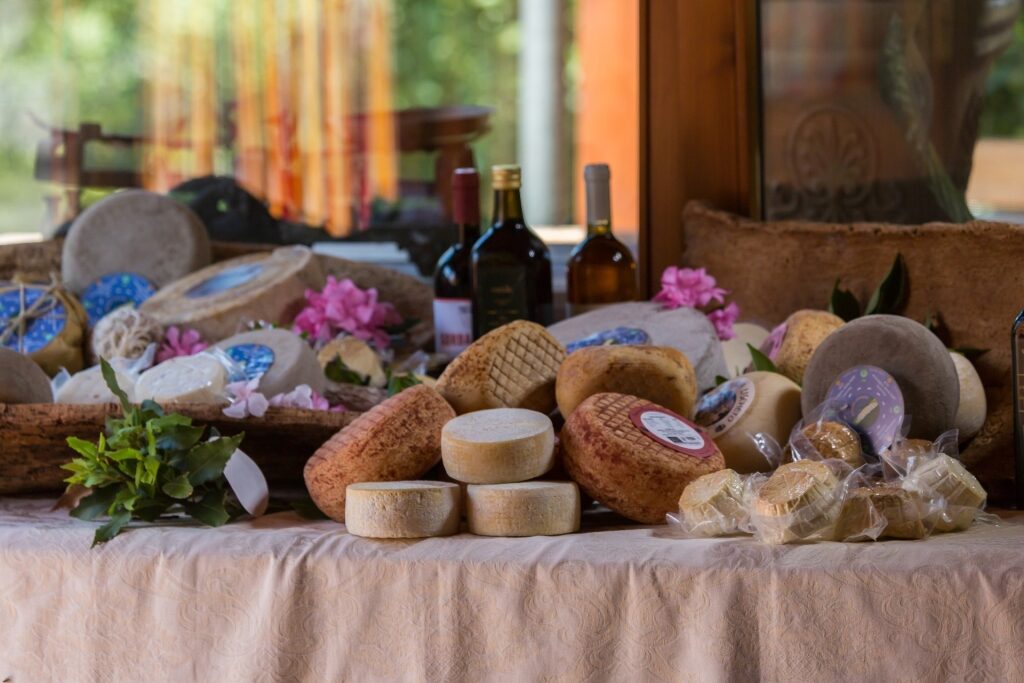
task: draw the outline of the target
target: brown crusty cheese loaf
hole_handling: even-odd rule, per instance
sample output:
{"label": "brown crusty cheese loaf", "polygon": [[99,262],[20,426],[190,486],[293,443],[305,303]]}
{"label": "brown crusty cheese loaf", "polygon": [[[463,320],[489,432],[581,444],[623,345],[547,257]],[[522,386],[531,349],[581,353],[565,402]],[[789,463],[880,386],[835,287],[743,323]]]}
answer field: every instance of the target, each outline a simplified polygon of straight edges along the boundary
{"label": "brown crusty cheese loaf", "polygon": [[681,495],[688,484],[701,476],[725,468],[724,458],[712,440],[702,429],[675,413],[641,398],[617,393],[600,393],[589,397],[573,411],[560,435],[565,465],[570,475],[587,494],[629,519],[650,524],[665,523],[665,515],[676,510]]}
{"label": "brown crusty cheese loaf", "polygon": [[555,408],[555,381],[558,369],[566,355],[565,349],[542,325],[518,319],[486,334],[460,353],[445,370],[437,382],[436,388],[459,414],[491,408],[524,408],[548,414]]}
{"label": "brown crusty cheese loaf", "polygon": [[441,432],[444,424],[455,416],[454,411],[436,391],[424,385],[416,385],[392,397],[363,414],[331,438],[312,455],[305,465],[304,478],[311,497],[321,511],[336,521],[344,522],[346,487],[351,483],[411,480],[418,479],[439,462],[441,457]]}

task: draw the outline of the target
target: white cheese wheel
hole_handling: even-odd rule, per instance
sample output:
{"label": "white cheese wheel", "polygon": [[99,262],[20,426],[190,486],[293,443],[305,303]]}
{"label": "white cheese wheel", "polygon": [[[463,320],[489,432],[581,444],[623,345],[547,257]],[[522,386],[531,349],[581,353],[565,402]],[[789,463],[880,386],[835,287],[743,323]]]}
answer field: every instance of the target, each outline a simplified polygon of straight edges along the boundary
{"label": "white cheese wheel", "polygon": [[494,484],[520,482],[539,477],[548,471],[554,465],[554,431],[550,418],[536,411],[514,408],[500,408],[473,412],[459,416],[445,424],[441,434],[442,458],[447,475],[458,481],[473,484]]}
{"label": "white cheese wheel", "polygon": [[535,481],[529,482],[492,485],[468,485],[466,491],[468,529],[470,533],[486,536],[501,536],[512,537],[571,534],[579,530],[581,510],[579,489],[574,482],[554,482]]}
{"label": "white cheese wheel", "polygon": [[976,369],[969,359],[957,352],[950,352],[955,366],[959,382],[960,399],[954,423],[959,432],[959,441],[963,442],[973,438],[982,428],[985,422],[987,414],[987,403],[983,385]]}
{"label": "white cheese wheel", "polygon": [[0,403],[16,404],[33,403],[52,403],[53,397],[50,380],[40,366],[28,356],[0,346]]}
{"label": "white cheese wheel", "polygon": [[298,385],[305,384],[322,395],[327,381],[315,353],[306,341],[289,330],[281,329],[260,329],[232,336],[214,345],[223,351],[243,368],[246,380],[260,375],[258,390],[268,398],[278,394],[290,392]]}
{"label": "white cheese wheel", "polygon": [[801,389],[795,382],[778,373],[757,371],[749,373],[724,383],[706,394],[698,402],[695,421],[705,428],[725,457],[726,466],[740,473],[771,470],[773,465],[758,448],[753,435],[766,434],[781,446],[785,445],[794,426],[801,418]]}
{"label": "white cheese wheel", "polygon": [[679,499],[679,510],[682,521],[688,532],[697,536],[711,537],[735,533],[746,516],[743,500],[744,487],[742,478],[733,469],[725,469],[704,475],[689,484]]}
{"label": "white cheese wheel", "polygon": [[735,335],[732,339],[722,342],[723,351],[727,368],[731,377],[742,375],[752,362],[752,358],[748,344],[759,350],[769,335],[769,330],[757,324],[740,322],[733,325]]}
{"label": "white cheese wheel", "polygon": [[142,373],[135,385],[135,398],[140,401],[150,399],[160,403],[214,403],[218,404],[227,402],[225,390],[228,378],[226,369],[216,358],[207,354],[172,358]]}
{"label": "white cheese wheel", "polygon": [[[57,391],[55,402],[67,404],[95,404],[118,403],[118,399],[108,387],[102,374],[101,366],[97,365],[77,373],[69,378]],[[134,378],[114,367],[115,375],[118,386],[126,393],[130,402],[134,402]]]}
{"label": "white cheese wheel", "polygon": [[269,253],[252,254],[212,265],[174,282],[160,290],[140,306],[140,310],[150,315],[164,326],[179,325],[195,329],[207,340],[219,341],[239,332],[250,322],[263,321],[274,324],[289,324],[303,306],[305,290],[309,287],[320,291],[325,281],[319,262],[308,248],[303,246],[280,247]]}
{"label": "white cheese wheel", "polygon": [[399,481],[387,482],[355,483],[347,486],[345,502],[345,524],[348,532],[356,536],[387,539],[418,538],[453,535],[459,531],[461,490],[457,484],[432,481]]}

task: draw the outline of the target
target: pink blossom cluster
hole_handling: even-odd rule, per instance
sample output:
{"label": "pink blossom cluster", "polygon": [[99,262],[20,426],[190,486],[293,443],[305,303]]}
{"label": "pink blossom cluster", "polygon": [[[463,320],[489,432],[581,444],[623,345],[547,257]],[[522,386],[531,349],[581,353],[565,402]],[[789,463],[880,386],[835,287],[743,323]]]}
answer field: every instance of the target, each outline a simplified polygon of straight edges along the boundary
{"label": "pink blossom cluster", "polygon": [[713,325],[720,339],[724,341],[734,337],[733,325],[739,317],[740,309],[736,302],[724,303],[728,292],[717,285],[716,279],[703,268],[695,269],[670,266],[663,273],[661,279],[661,289],[652,300],[661,303],[668,309],[687,307],[704,310],[708,318]]}
{"label": "pink blossom cluster", "polygon": [[309,339],[317,343],[325,343],[343,332],[373,344],[377,349],[382,350],[388,347],[390,340],[384,328],[401,322],[401,318],[394,307],[389,303],[378,301],[378,293],[375,288],[361,289],[348,278],[339,281],[329,275],[326,284],[321,292],[306,290],[306,306],[294,320],[293,332],[307,334]]}
{"label": "pink blossom cluster", "polygon": [[235,382],[228,385],[227,389],[232,398],[232,403],[222,411],[227,416],[240,419],[250,416],[255,417],[262,417],[269,407],[289,407],[336,412],[343,412],[347,409],[343,405],[330,406],[326,398],[320,395],[307,384],[298,385],[293,391],[276,395],[268,400],[262,393],[257,390],[260,377],[251,380]]}
{"label": "pink blossom cluster", "polygon": [[184,356],[191,356],[207,349],[209,345],[201,339],[200,335],[196,330],[171,326],[165,332],[164,339],[156,353],[156,362],[161,363],[172,358]]}

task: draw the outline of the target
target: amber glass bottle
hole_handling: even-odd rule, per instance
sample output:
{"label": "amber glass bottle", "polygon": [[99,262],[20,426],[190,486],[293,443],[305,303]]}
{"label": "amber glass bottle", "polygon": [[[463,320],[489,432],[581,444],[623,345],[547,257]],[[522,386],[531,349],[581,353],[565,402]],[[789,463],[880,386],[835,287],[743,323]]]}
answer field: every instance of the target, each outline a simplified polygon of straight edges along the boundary
{"label": "amber glass bottle", "polygon": [[610,208],[610,172],[607,164],[590,164],[585,167],[584,174],[586,188],[587,236],[571,253],[568,264],[567,287],[567,314],[571,316],[605,305],[618,302],[635,300],[637,293],[637,269],[635,261],[628,248],[615,238],[611,231]]}
{"label": "amber glass bottle", "polygon": [[454,357],[472,342],[471,303],[472,291],[470,265],[472,247],[480,236],[479,176],[475,168],[459,168],[454,171],[452,190],[453,217],[459,231],[459,241],[446,250],[439,260],[434,275],[434,308],[435,347],[436,351],[449,357]]}
{"label": "amber glass bottle", "polygon": [[553,307],[551,258],[547,246],[525,223],[520,196],[521,173],[519,166],[503,165],[492,167],[492,182],[494,193],[492,224],[485,234],[474,245],[472,253],[473,307],[472,313],[475,338],[513,320],[524,319],[546,325],[552,322]]}

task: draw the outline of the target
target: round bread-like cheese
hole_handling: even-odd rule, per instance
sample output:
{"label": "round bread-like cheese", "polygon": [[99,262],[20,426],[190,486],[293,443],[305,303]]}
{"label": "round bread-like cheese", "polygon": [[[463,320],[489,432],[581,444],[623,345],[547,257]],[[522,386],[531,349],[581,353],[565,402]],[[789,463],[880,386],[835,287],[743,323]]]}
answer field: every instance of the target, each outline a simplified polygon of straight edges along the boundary
{"label": "round bread-like cheese", "polygon": [[3,379],[0,383],[0,403],[16,404],[33,403],[50,403],[54,401],[50,381],[45,372],[28,356],[0,346],[0,375]]}
{"label": "round bread-like cheese", "polygon": [[182,356],[169,359],[143,372],[135,383],[134,394],[139,401],[150,399],[158,403],[189,403],[220,404],[227,403],[226,390],[228,378],[226,369],[216,358],[208,354],[202,353],[190,356]]}
{"label": "round bread-like cheese", "polygon": [[780,447],[785,445],[794,426],[801,418],[801,388],[785,376],[772,372],[758,371],[746,374],[722,384],[706,394],[697,404],[695,421],[705,428],[725,457],[726,465],[740,473],[770,470],[775,465],[758,447],[753,435],[762,434],[770,436]]}
{"label": "round bread-like cheese", "polygon": [[391,539],[420,538],[452,535],[458,533],[460,520],[460,507],[461,491],[457,484],[433,481],[359,482],[347,486],[344,517],[347,531],[353,535],[370,538]]}
{"label": "round bread-like cheese", "polygon": [[672,347],[625,345],[583,347],[569,355],[558,370],[556,389],[557,402],[561,414],[566,417],[585,399],[596,393],[611,392],[631,395],[648,400],[684,416],[691,416],[697,396],[696,377],[692,365],[683,353]]}
{"label": "round bread-like cheese", "polygon": [[[843,320],[835,315],[824,311],[807,309],[795,312],[784,323],[782,337],[777,348],[761,348],[773,361],[780,372],[799,384],[803,384],[804,376],[812,355],[825,339],[844,324]],[[765,345],[770,345],[775,339],[765,340]]]}
{"label": "round bread-like cheese", "polygon": [[752,365],[752,357],[749,346],[760,349],[769,335],[769,331],[762,326],[752,323],[739,322],[733,324],[734,338],[722,342],[722,346],[727,368],[730,376],[735,377],[743,374]]}
{"label": "round bread-like cheese", "polygon": [[838,480],[826,466],[819,462],[811,461],[799,461],[781,466],[761,487],[754,498],[752,519],[761,541],[772,544],[781,544],[802,540],[817,534],[829,535],[831,525],[835,522],[839,512],[837,497]]}
{"label": "round bread-like cheese", "polygon": [[925,456],[923,460],[913,463],[902,482],[902,488],[917,493],[927,500],[937,497],[947,505],[945,518],[936,524],[936,531],[964,530],[968,528],[973,521],[977,511],[984,506],[987,497],[987,493],[976,478],[957,460],[941,452],[930,457]]}
{"label": "round bread-like cheese", "polygon": [[912,319],[891,315],[872,315],[851,321],[830,335],[815,352],[804,378],[802,404],[804,413],[809,413],[825,400],[830,387],[845,370],[860,365],[876,366],[888,372],[896,381],[903,395],[906,413],[910,418],[910,438],[934,439],[953,426],[959,404],[960,391],[956,368],[948,351],[940,340],[924,326]]}
{"label": "round bread-like cheese", "polygon": [[442,458],[447,474],[457,481],[475,484],[494,484],[520,482],[538,477],[550,470],[554,463],[554,434],[552,422],[548,416],[532,410],[509,408],[500,408],[473,412],[459,416],[445,424],[441,437]]}
{"label": "round bread-like cheese", "polygon": [[205,226],[191,210],[174,199],[153,192],[132,189],[120,191],[93,204],[79,215],[71,225],[63,246],[61,265],[63,283],[73,292],[80,293],[100,277],[113,273],[136,273],[157,287],[162,287],[210,263],[211,249]]}
{"label": "round bread-like cheese", "polygon": [[323,513],[340,522],[345,522],[346,489],[350,484],[364,482],[399,481],[421,477],[441,460],[441,432],[445,423],[455,417],[454,411],[436,391],[423,385],[415,385],[388,399],[360,416],[332,437],[311,456],[304,467],[304,478],[311,498]]}
{"label": "round bread-like cheese", "polygon": [[272,252],[247,255],[211,265],[165,286],[140,306],[140,310],[150,315],[164,326],[179,325],[197,330],[204,339],[220,341],[240,331],[249,323],[261,321],[273,324],[289,323],[304,305],[306,288],[320,290],[325,282],[320,263],[309,248],[302,246],[289,246],[276,249]]}
{"label": "round bread-like cheese", "polygon": [[258,390],[269,398],[276,395],[289,392],[302,384],[308,385],[316,392],[322,394],[326,384],[326,379],[314,352],[301,337],[285,329],[260,329],[232,336],[216,344],[215,348],[221,349],[242,367],[247,380],[260,375]]}
{"label": "round bread-like cheese", "polygon": [[743,502],[744,482],[737,472],[731,469],[724,469],[717,472],[704,475],[688,485],[681,496],[679,502],[680,515],[688,531],[696,535],[709,537],[735,533],[746,514]]}
{"label": "round bread-like cheese", "polygon": [[838,521],[835,539],[841,541],[850,541],[884,537],[910,540],[923,538],[926,534],[923,505],[919,495],[892,485],[880,485],[855,489],[846,496]]}
{"label": "round bread-like cheese", "polygon": [[954,422],[954,426],[958,429],[960,442],[966,441],[974,437],[982,428],[985,422],[987,414],[987,402],[983,385],[977,371],[971,361],[960,353],[950,352],[951,357],[955,365],[959,382],[960,395],[958,408]]}
{"label": "round bread-like cheese", "polygon": [[617,393],[601,393],[590,397],[580,404],[568,419],[560,434],[560,442],[565,466],[571,478],[578,483],[585,493],[627,518],[650,524],[664,523],[666,514],[677,511],[679,498],[688,484],[702,475],[722,469],[726,465],[723,456],[708,434],[685,418],[643,399]]}
{"label": "round bread-like cheese", "polygon": [[[55,402],[65,404],[97,404],[118,403],[119,399],[114,394],[107,385],[103,376],[101,366],[97,365],[77,373],[68,379],[57,391]],[[127,395],[129,402],[135,402],[134,387],[135,382],[131,377],[114,367],[117,384]]]}
{"label": "round bread-like cheese", "polygon": [[492,330],[469,346],[448,365],[438,380],[436,388],[460,414],[491,408],[524,408],[548,414],[555,408],[555,380],[559,367],[566,356],[565,349],[543,326],[527,321],[517,320]]}
{"label": "round bread-like cheese", "polygon": [[806,426],[800,431],[822,458],[842,460],[852,467],[857,468],[864,464],[861,447],[860,437],[854,431],[844,424],[832,421],[824,421],[820,423],[813,423]]}
{"label": "round bread-like cheese", "polygon": [[476,535],[512,537],[560,535],[579,531],[581,512],[579,488],[572,482],[534,481],[530,482],[489,485],[469,485],[466,490],[466,504],[468,531]]}

